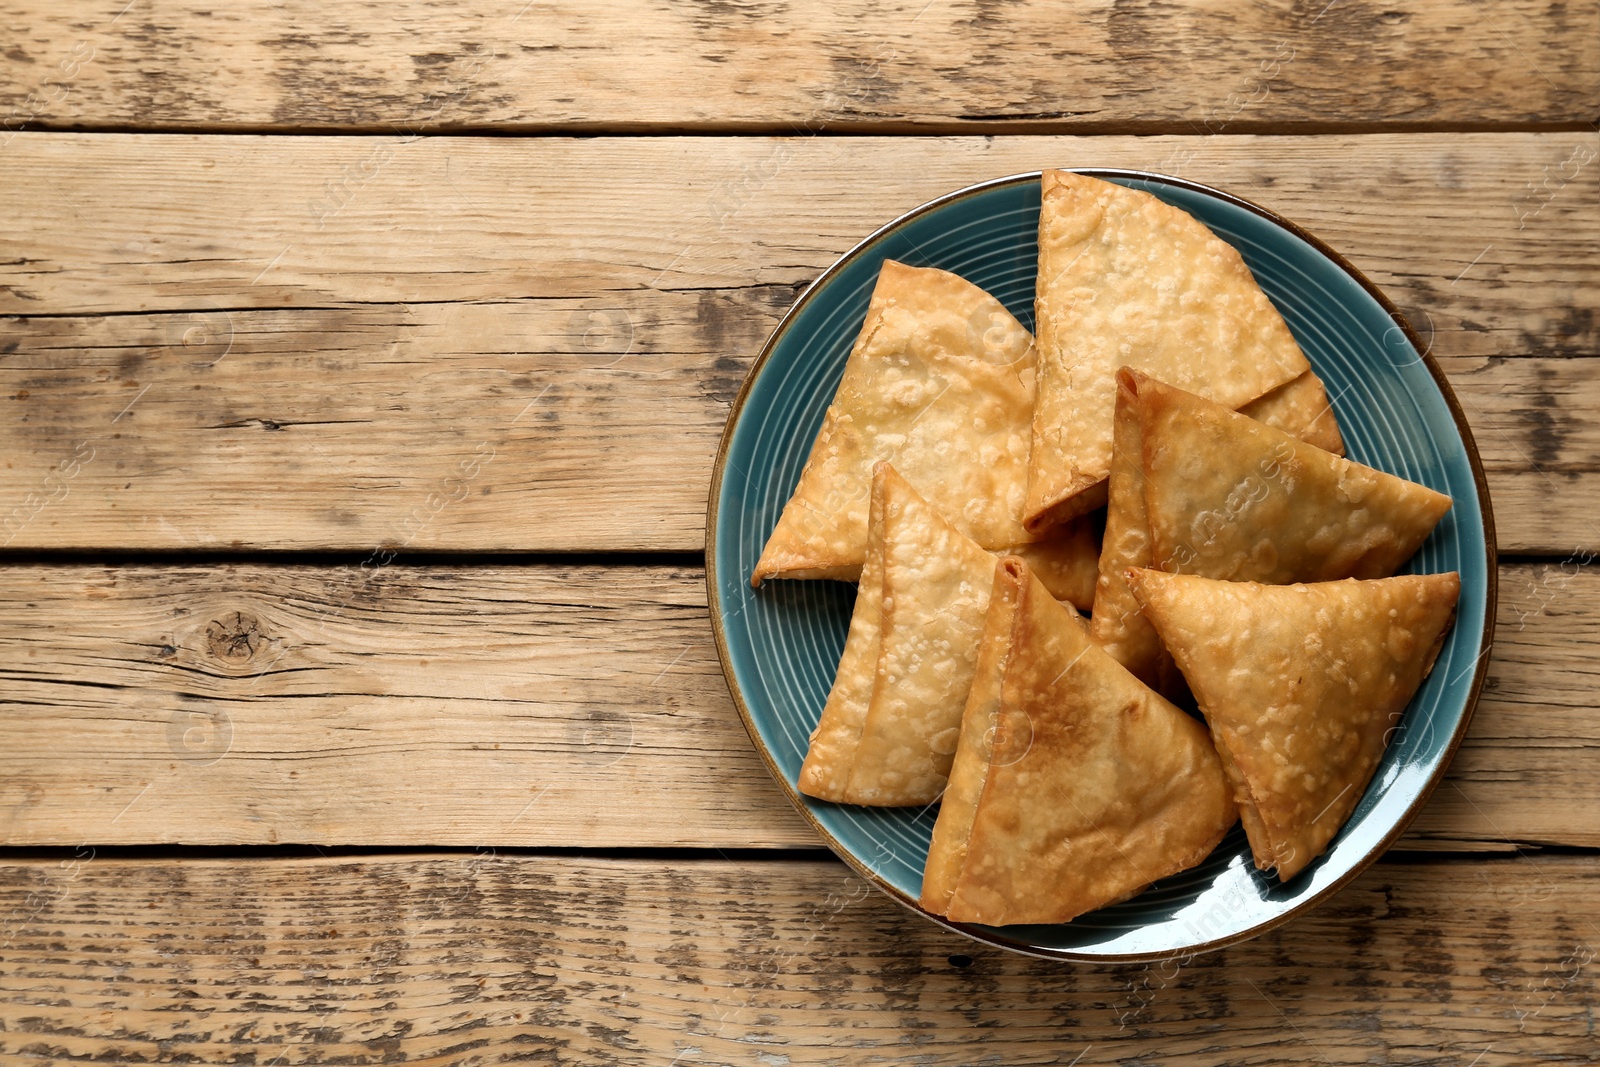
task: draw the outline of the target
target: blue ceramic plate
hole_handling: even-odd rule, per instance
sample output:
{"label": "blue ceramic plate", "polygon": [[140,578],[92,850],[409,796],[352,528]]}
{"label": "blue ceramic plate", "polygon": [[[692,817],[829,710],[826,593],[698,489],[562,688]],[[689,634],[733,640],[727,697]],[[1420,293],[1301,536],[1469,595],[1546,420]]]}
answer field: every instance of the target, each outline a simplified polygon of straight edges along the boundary
{"label": "blue ceramic plate", "polygon": [[[1269,929],[1334,893],[1397,839],[1442,776],[1466,729],[1487,669],[1497,577],[1490,506],[1475,445],[1444,375],[1396,310],[1363,276],[1324,245],[1291,223],[1236,197],[1185,181],[1139,172],[1094,170],[1086,173],[1152,194],[1189,212],[1237,247],[1325,382],[1352,459],[1449,493],[1455,504],[1410,564],[1411,572],[1460,571],[1463,587],[1456,620],[1430,677],[1413,700],[1360,804],[1325,855],[1284,886],[1254,868],[1243,832],[1237,826],[1203,865],[1156,884],[1136,898],[1059,925],[992,928],[929,918],[987,943],[1047,957],[1116,962],[1154,960],[1221,947]],[[830,267],[798,300],[772,334],[734,404],[716,462],[708,515],[707,571],[712,619],[729,687],[754,743],[790,799],[836,852],[881,889],[914,910],[936,809],[875,809],[828,804],[799,794],[794,785],[843,648],[855,590],[848,583],[776,580],[753,592],[748,577],[799,476],[865,313],[883,259],[953,271],[996,295],[1023,324],[1032,327],[1041,177],[1035,172],[973,186],[922,206],[882,228]]]}

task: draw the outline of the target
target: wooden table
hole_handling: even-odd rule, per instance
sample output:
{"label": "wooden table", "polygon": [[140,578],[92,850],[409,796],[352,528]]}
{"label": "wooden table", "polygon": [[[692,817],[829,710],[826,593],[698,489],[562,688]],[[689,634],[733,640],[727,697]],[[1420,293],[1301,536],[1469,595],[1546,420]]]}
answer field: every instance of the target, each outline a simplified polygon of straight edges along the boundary
{"label": "wooden table", "polygon": [[[1595,1062],[1600,936],[1600,570],[1600,50],[1597,4],[1117,3],[908,0],[904,3],[254,2],[5,0],[0,60],[0,435],[0,670],[6,752],[0,773],[0,1063],[493,1064],[514,1062],[687,1064],[1500,1063]],[[900,909],[832,859],[770,781],[732,710],[706,617],[701,548],[710,461],[733,394],[779,314],[831,260],[883,221],[961,184],[1043,166],[1148,167],[1224,187],[1286,214],[1333,244],[1399,302],[1451,376],[1488,466],[1504,566],[1489,688],[1448,778],[1399,846],[1330,903],[1279,932],[1180,966],[1056,966],[976,946]]]}

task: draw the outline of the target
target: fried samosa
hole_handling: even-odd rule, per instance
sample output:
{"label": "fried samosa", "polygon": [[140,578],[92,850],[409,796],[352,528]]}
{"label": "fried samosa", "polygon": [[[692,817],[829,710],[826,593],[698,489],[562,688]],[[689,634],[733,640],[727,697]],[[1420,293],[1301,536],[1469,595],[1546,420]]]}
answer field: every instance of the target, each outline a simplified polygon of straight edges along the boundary
{"label": "fried samosa", "polygon": [[1405,708],[1430,671],[1453,617],[1461,583],[1455,573],[1286,586],[1224,581],[1131,568],[1128,580],[1199,702],[1230,780],[1257,866],[1287,881],[1321,855],[1358,803]]}
{"label": "fried samosa", "polygon": [[921,895],[922,906],[957,921],[992,924],[1057,923],[1131,896],[1154,881],[1201,862],[1238,818],[1222,767],[1203,727],[1140,683],[1092,641],[1071,608],[1054,600],[1019,559],[1009,557],[998,568],[950,783],[935,828]]}
{"label": "fried samosa", "polygon": [[939,798],[948,776],[986,614],[997,559],[954,528],[887,463],[879,463],[874,476],[870,537],[856,609],[835,683],[800,774],[800,791],[829,801],[880,806],[926,805]]}
{"label": "fried samosa", "polygon": [[871,479],[876,462],[887,461],[961,531],[986,549],[1000,550],[1041,539],[1021,526],[1035,384],[1035,358],[1030,333],[992,296],[956,275],[932,268],[914,268],[888,259],[882,265],[865,320],[798,483],[751,574],[752,586],[772,577],[857,579],[865,557]]}
{"label": "fried samosa", "polygon": [[1151,563],[1154,568],[1215,578],[1280,584],[1391,576],[1413,555],[1451,506],[1450,496],[1332,454],[1215,403],[1150,377],[1137,382],[1145,498],[1151,543]]}
{"label": "fried samosa", "polygon": [[[1147,621],[1122,574],[1129,567],[1151,566],[1153,551],[1147,506],[1142,421],[1149,402],[1162,393],[1162,384],[1129,367],[1117,371],[1113,450],[1106,528],[1100,556],[1091,625],[1091,636],[1134,674],[1169,699],[1182,701],[1187,687]],[[1305,434],[1343,447],[1320,380],[1310,372],[1243,409],[1273,415],[1294,436]],[[1345,577],[1341,575],[1307,575],[1304,579]],[[1262,577],[1247,573],[1238,578]],[[1187,569],[1202,570],[1203,563]],[[1321,396],[1321,409],[1314,401]]]}
{"label": "fried samosa", "polygon": [[1040,377],[1030,452],[1025,521],[1032,532],[1086,513],[1105,502],[1110,465],[1115,369],[1128,365],[1236,408],[1295,379],[1311,368],[1277,310],[1263,293],[1237,251],[1189,214],[1144,192],[1070,172],[1050,171],[1043,174],[1036,309]]}

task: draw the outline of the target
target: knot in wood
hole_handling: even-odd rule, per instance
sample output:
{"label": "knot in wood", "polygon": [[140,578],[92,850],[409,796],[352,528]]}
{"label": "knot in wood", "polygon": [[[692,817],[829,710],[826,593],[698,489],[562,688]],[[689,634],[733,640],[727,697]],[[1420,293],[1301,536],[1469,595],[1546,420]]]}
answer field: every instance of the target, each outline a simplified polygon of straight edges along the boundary
{"label": "knot in wood", "polygon": [[237,611],[212,621],[207,628],[208,648],[214,656],[237,663],[251,658],[265,642],[266,638],[259,620],[251,614]]}

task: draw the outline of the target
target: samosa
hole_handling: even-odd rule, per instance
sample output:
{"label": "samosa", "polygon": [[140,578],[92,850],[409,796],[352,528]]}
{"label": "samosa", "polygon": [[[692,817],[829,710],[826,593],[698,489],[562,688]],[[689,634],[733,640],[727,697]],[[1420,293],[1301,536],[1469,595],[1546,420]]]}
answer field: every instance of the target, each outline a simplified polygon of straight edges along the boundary
{"label": "samosa", "polygon": [[1456,573],[1290,585],[1231,582],[1130,568],[1128,580],[1199,702],[1231,783],[1258,869],[1275,869],[1281,881],[1291,878],[1323,852],[1357,805],[1404,710],[1432,668],[1454,615],[1460,584]]}
{"label": "samosa", "polygon": [[[1100,556],[1091,625],[1092,636],[1135,675],[1170,699],[1182,700],[1185,686],[1122,576],[1127,567],[1152,566],[1154,554],[1147,506],[1143,420],[1164,397],[1178,392],[1129,367],[1117,371],[1112,464],[1105,534]],[[1311,371],[1242,410],[1276,418],[1283,429],[1302,440],[1308,437],[1343,447],[1320,380]],[[1341,574],[1307,574],[1304,579],[1345,577]],[[1205,573],[1203,560],[1185,568]],[[1234,577],[1254,578],[1266,576],[1248,573]]]}
{"label": "samosa", "polygon": [[1042,539],[1021,526],[1036,375],[1032,336],[997,300],[962,277],[934,268],[914,268],[888,259],[883,263],[864,322],[802,474],[750,577],[754,586],[771,577],[857,579],[865,557],[870,489],[875,463],[887,461],[962,532],[986,549],[999,550]]}
{"label": "samosa", "polygon": [[1144,192],[1070,172],[1048,171],[1043,175],[1036,308],[1040,378],[1033,418],[1025,522],[1033,532],[1084,514],[1105,502],[1110,465],[1115,370],[1128,365],[1236,408],[1304,375],[1311,368],[1277,309],[1259,288],[1239,253],[1189,214]]}
{"label": "samosa", "polygon": [[1067,922],[1079,914],[1128,898],[1159,879],[1197,864],[1214,849],[1238,816],[1222,767],[1202,725],[1144,686],[1092,641],[1070,607],[1053,599],[1019,558],[1007,557],[998,568],[950,781],[935,827],[921,894],[922,907],[958,921],[992,924]]}
{"label": "samosa", "polygon": [[1392,576],[1417,550],[1452,505],[1449,495],[1334,455],[1216,403],[1152,378],[1134,379],[1140,427],[1145,498],[1153,567],[1223,579],[1284,583]]}
{"label": "samosa", "polygon": [[881,806],[926,805],[938,799],[949,773],[998,560],[953,527],[887,463],[879,463],[874,475],[867,558],[840,668],[800,774],[800,791],[829,801]]}

